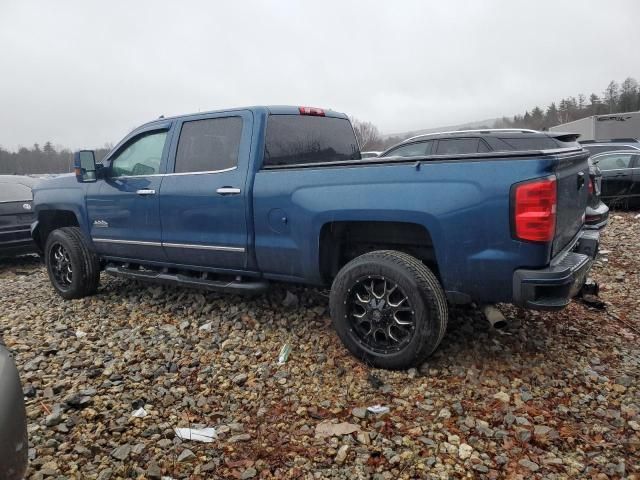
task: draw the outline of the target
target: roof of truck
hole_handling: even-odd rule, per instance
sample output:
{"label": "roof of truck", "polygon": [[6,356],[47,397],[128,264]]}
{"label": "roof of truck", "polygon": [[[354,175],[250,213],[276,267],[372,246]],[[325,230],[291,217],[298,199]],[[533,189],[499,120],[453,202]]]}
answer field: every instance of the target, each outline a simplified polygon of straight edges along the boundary
{"label": "roof of truck", "polygon": [[[184,114],[166,117],[163,115],[156,119],[145,123],[136,128],[164,122],[189,117],[203,116],[220,113],[229,113],[243,111],[247,111],[258,112],[267,114],[282,115],[303,115],[300,109],[310,109],[316,112],[321,111],[323,116],[334,118],[341,118],[345,119],[349,118],[346,114],[329,109],[305,106],[277,105],[266,105],[262,106],[256,106],[238,107],[214,110]],[[319,116],[315,112],[313,115]]]}

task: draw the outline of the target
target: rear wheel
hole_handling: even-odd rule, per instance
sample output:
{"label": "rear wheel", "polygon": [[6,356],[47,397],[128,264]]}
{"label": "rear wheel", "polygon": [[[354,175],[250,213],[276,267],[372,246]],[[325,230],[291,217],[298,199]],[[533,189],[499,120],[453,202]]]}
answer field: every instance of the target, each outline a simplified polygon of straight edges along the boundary
{"label": "rear wheel", "polygon": [[54,231],[47,237],[44,253],[48,274],[52,285],[58,294],[66,299],[80,298],[95,293],[98,287],[100,270],[97,256],[90,249],[81,230],[77,227],[65,227]]}
{"label": "rear wheel", "polygon": [[386,250],[371,252],[357,257],[342,268],[333,282],[330,299],[331,313],[336,331],[347,348],[357,357],[378,368],[401,369],[418,365],[434,352],[444,336],[448,317],[446,298],[434,274],[419,260],[403,252]]}

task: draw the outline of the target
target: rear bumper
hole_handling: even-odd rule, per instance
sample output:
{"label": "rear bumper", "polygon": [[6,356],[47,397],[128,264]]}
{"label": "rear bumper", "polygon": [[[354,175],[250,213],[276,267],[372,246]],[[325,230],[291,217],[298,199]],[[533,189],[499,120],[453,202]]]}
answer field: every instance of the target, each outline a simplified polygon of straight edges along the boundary
{"label": "rear bumper", "polygon": [[606,226],[608,222],[609,214],[609,207],[601,201],[597,207],[598,208],[587,207],[586,211],[585,228],[598,230]]}
{"label": "rear bumper", "polygon": [[594,230],[583,230],[575,241],[571,243],[568,249],[564,250],[553,259],[548,267],[541,269],[519,269],[514,272],[513,279],[513,303],[526,308],[541,310],[556,310],[564,308],[584,285],[593,261],[597,253],[599,244],[599,232]]}

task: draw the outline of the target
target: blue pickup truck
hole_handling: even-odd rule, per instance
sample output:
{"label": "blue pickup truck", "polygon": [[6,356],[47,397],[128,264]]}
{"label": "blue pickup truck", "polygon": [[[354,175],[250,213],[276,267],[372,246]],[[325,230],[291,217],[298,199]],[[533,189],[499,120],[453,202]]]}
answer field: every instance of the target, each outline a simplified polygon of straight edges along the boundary
{"label": "blue pickup truck", "polygon": [[[330,310],[337,333],[351,353],[381,368],[405,368],[420,363],[436,349],[446,330],[449,304],[509,302],[532,309],[557,309],[566,306],[584,282],[598,247],[598,233],[583,230],[588,193],[588,153],[575,143],[562,143],[549,137],[543,150],[487,151],[362,159],[352,126],[344,114],[318,108],[277,106],[244,108],[158,119],[133,130],[97,165],[92,151],[77,152],[75,174],[45,181],[34,190],[33,240],[43,252],[52,287],[66,300],[96,293],[101,271],[125,277],[237,293],[260,293],[274,280],[331,287]],[[542,132],[522,132],[524,138],[547,135]]]}

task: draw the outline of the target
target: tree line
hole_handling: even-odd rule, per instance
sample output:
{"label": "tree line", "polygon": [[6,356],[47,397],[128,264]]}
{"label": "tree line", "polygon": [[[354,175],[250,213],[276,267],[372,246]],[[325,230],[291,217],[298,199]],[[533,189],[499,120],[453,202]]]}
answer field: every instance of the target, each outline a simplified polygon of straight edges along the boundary
{"label": "tree line", "polygon": [[[58,146],[54,146],[51,142],[47,142],[42,146],[36,142],[31,148],[21,147],[15,152],[11,152],[6,150],[0,146],[0,174],[17,174],[21,175],[30,174],[48,174],[67,173],[73,171],[73,154],[69,149]],[[96,150],[96,159],[101,159],[109,152],[111,148],[108,144],[104,147]]]}
{"label": "tree line", "polygon": [[594,93],[587,98],[584,94],[564,98],[557,102],[553,102],[544,109],[536,106],[520,115],[516,115],[510,118],[505,117],[495,122],[495,128],[528,128],[538,130],[546,130],[551,127],[595,115],[622,113],[640,110],[640,88],[636,78],[628,77],[620,84],[612,80],[600,96]]}

